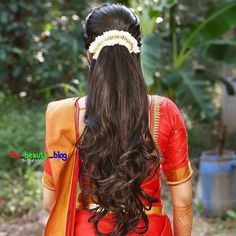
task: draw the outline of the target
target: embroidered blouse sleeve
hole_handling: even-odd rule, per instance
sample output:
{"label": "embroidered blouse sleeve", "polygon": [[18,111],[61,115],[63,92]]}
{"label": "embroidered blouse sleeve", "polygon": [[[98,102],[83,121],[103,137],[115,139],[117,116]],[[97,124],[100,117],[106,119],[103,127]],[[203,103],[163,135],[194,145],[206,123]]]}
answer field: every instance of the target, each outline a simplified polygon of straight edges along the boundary
{"label": "embroidered blouse sleeve", "polygon": [[186,127],[184,121],[180,112],[177,106],[169,99],[165,97],[165,102],[164,109],[163,113],[165,113],[166,125],[168,121],[168,128],[166,131],[168,134],[166,139],[166,143],[164,151],[162,153],[163,160],[162,162],[162,166],[166,179],[167,183],[170,185],[178,185],[185,182],[190,179],[193,172],[189,159],[188,152],[188,143]]}

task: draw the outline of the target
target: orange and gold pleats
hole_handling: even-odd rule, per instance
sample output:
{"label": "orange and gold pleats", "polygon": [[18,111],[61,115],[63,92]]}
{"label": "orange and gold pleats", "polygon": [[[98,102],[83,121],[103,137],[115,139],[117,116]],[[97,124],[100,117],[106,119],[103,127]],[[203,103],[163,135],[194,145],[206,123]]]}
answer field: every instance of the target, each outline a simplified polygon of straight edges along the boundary
{"label": "orange and gold pleats", "polygon": [[[76,147],[75,153],[73,171],[72,180],[70,192],[69,204],[68,208],[67,217],[66,232],[66,236],[70,236],[73,235],[74,231],[75,212],[77,199],[77,190],[79,171],[79,151]],[[79,112],[78,101],[79,97],[78,97],[75,102],[74,105],[74,114],[75,134],[75,138],[76,142],[77,142],[79,135]]]}

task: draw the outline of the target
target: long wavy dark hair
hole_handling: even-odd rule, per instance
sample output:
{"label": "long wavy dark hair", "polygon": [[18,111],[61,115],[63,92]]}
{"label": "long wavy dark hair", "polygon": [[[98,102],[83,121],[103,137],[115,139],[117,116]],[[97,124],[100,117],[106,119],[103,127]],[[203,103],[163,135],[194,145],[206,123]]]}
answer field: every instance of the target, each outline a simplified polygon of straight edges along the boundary
{"label": "long wavy dark hair", "polygon": [[[131,231],[141,234],[145,233],[148,228],[148,219],[145,213],[145,209],[150,209],[153,203],[159,200],[152,197],[142,190],[140,186],[146,180],[154,176],[159,165],[159,153],[149,129],[149,105],[147,95],[147,91],[141,69],[140,58],[140,54],[130,53],[126,47],[119,45],[114,46],[107,46],[102,49],[97,59],[91,61],[88,79],[86,106],[84,118],[85,128],[77,143],[80,153],[83,169],[80,177],[86,178],[88,185],[84,192],[84,196],[92,196],[93,202],[98,204],[99,206],[91,210],[95,213],[88,220],[94,224],[97,235],[125,235]],[[141,33],[139,19],[131,9],[119,4],[104,4],[94,9],[88,16],[83,25],[85,48],[87,50],[96,37],[105,31],[114,29],[127,31],[136,38],[141,48]],[[111,210],[115,214],[114,221],[115,225],[112,232],[106,233],[102,233],[98,228],[99,221]],[[138,228],[137,225],[140,220],[144,220],[144,226]],[[141,200],[146,201],[148,205],[144,205]]]}

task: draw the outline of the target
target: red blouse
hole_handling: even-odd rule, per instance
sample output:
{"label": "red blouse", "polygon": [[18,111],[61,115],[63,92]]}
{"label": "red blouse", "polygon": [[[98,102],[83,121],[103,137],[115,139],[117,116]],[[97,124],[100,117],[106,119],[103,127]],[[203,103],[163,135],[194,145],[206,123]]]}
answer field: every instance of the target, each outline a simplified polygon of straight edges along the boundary
{"label": "red blouse", "polygon": [[168,185],[178,185],[185,182],[190,179],[193,172],[189,161],[188,152],[188,144],[186,128],[184,121],[180,112],[178,108],[173,101],[165,97],[159,97],[159,105],[155,107],[151,105],[150,108],[150,119],[154,116],[154,122],[150,122],[150,130],[154,129],[152,126],[156,121],[157,130],[154,130],[154,139],[159,150],[161,155],[161,165],[158,171],[156,178],[149,182],[141,184],[141,187],[151,196],[153,196],[160,200],[158,203],[153,203],[154,206],[162,206],[161,194],[161,190],[160,173],[162,168],[166,180]]}
{"label": "red blouse", "polygon": [[[149,127],[156,144],[160,151],[161,157],[161,164],[155,177],[150,181],[145,181],[141,186],[149,195],[157,198],[159,202],[153,204],[154,208],[162,208],[161,191],[161,184],[160,177],[162,168],[166,180],[169,185],[178,185],[190,179],[193,172],[188,157],[188,147],[187,134],[185,124],[180,112],[175,103],[166,97],[152,96],[152,101],[149,107]],[[75,224],[75,235],[83,235],[82,232],[86,235],[95,235],[95,232],[92,226],[92,223],[87,222],[90,213],[80,208],[76,213]],[[153,236],[154,230],[156,235],[164,235],[162,233],[168,222],[168,217],[160,212],[161,213],[155,216],[152,213],[149,216],[150,230],[144,235]],[[43,186],[51,190],[55,190],[54,178],[49,161],[45,161],[44,170],[42,181]],[[171,235],[171,229],[168,225],[168,234],[165,235]],[[154,97],[158,99],[158,101],[154,107]],[[158,217],[158,223],[156,218],[154,221],[154,217]],[[161,229],[158,234],[157,228]],[[152,223],[152,217],[153,218],[153,226]]]}

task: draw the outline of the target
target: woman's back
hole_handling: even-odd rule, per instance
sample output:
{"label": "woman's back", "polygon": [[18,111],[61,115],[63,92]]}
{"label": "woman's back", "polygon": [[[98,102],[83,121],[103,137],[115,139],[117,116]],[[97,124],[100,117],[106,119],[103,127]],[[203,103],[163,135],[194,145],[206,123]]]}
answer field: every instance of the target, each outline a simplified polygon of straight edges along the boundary
{"label": "woman's back", "polygon": [[[168,218],[163,209],[163,203],[161,197],[161,169],[164,169],[164,174],[169,185],[178,185],[186,181],[188,181],[192,174],[192,170],[188,158],[187,135],[185,126],[179,110],[172,101],[164,97],[148,95],[149,107],[149,128],[156,143],[162,155],[163,161],[161,168],[159,168],[151,180],[147,178],[141,186],[143,190],[151,196],[157,198],[158,202],[153,204],[152,208],[146,211],[149,221],[150,226],[148,230],[144,235],[149,236],[167,235],[166,236],[172,235],[170,223]],[[86,188],[86,184],[83,183],[83,178],[80,179],[80,189],[78,198],[78,202],[76,214],[76,222],[75,235],[82,235],[83,232],[89,232],[89,235],[97,235],[92,225],[88,221],[92,214],[85,209],[97,207],[95,203],[93,205],[91,196],[82,194]],[[115,215],[111,212],[99,223],[103,233],[109,233],[115,226],[112,222],[112,218]],[[80,122],[79,133],[82,133],[84,128],[83,118],[85,113],[86,105],[86,97],[82,97],[78,100],[78,104],[80,112]],[[126,235],[137,235],[136,233],[132,232]],[[148,205],[144,200],[143,205]],[[154,99],[158,99],[154,105]],[[142,226],[142,222],[140,222],[138,226]]]}
{"label": "woman's back", "polygon": [[[192,171],[188,161],[187,138],[185,126],[179,110],[172,101],[164,97],[157,96],[153,96],[149,98],[149,127],[153,137],[161,153],[162,158],[162,165],[167,181],[170,186],[180,185],[186,181],[191,177]],[[75,99],[67,99],[55,102],[49,104],[47,114],[47,124],[46,122],[47,131],[46,136],[48,136],[46,147],[48,153],[52,152],[60,146],[59,140],[67,147],[74,143],[75,128],[73,120],[74,114],[74,103]],[[151,196],[160,200],[156,203],[153,203],[153,207],[148,211],[149,227],[146,235],[158,235],[165,230],[169,233],[164,235],[171,235],[168,217],[163,212],[163,206],[161,196],[160,167],[152,181],[147,181],[141,185],[142,189]],[[83,235],[82,232],[86,232],[86,235],[97,235],[92,224],[88,222],[88,218],[93,214],[85,209],[84,203],[80,196],[76,201],[78,201],[75,220],[75,235]],[[67,169],[69,164],[65,163],[58,159],[54,160],[47,159],[44,169],[43,184],[46,188],[56,191],[56,186],[62,184],[57,180],[59,173],[63,173],[63,170],[56,171],[57,161],[61,168]],[[78,134],[82,133],[85,126],[83,122],[86,107],[85,104],[85,98],[82,97],[76,106],[79,119],[78,125],[79,129]],[[100,223],[102,231],[107,231],[112,230],[111,218],[112,214],[108,214]],[[73,157],[69,155],[67,162]],[[67,121],[69,122],[67,126],[63,125]],[[154,97],[158,98],[154,104]],[[53,126],[51,130],[49,126]],[[64,179],[66,177],[60,176]],[[84,184],[80,182],[81,186]],[[87,200],[83,199],[88,203]]]}

